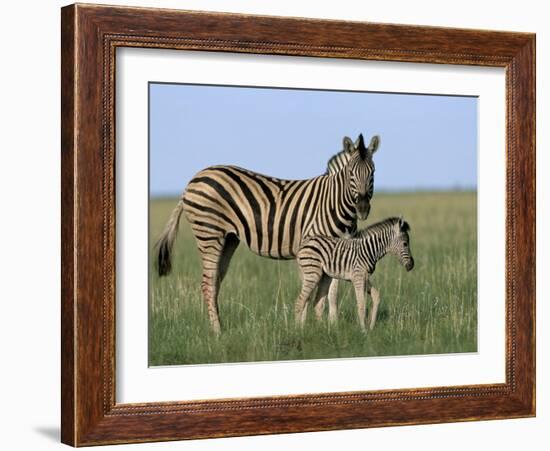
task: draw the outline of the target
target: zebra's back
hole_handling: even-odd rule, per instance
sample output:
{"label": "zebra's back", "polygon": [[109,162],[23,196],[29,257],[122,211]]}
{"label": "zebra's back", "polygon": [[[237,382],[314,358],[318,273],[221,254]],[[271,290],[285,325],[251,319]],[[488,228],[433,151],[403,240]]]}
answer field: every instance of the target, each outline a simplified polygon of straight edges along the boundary
{"label": "zebra's back", "polygon": [[201,171],[190,181],[184,194],[184,210],[198,240],[217,234],[224,235],[233,234],[246,243],[251,250],[259,255],[280,259],[294,258],[305,231],[311,224],[317,212],[317,205],[328,176],[322,176],[306,180],[285,180],[267,176],[234,166],[212,166]]}

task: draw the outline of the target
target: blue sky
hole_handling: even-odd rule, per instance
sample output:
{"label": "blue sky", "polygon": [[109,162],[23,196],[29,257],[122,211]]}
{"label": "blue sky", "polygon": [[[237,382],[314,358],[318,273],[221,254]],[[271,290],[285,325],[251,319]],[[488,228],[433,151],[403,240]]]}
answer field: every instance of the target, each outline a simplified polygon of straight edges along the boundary
{"label": "blue sky", "polygon": [[324,173],[328,159],[342,148],[342,138],[349,135],[354,141],[361,132],[368,142],[373,134],[381,135],[381,144],[374,158],[376,167],[375,190],[396,191],[443,189],[475,189],[477,185],[477,98],[467,97],[380,93],[166,84],[150,83],[150,129],[150,192],[153,197],[179,195],[193,176],[202,169],[212,164],[233,164],[276,177],[291,179],[305,179]]}

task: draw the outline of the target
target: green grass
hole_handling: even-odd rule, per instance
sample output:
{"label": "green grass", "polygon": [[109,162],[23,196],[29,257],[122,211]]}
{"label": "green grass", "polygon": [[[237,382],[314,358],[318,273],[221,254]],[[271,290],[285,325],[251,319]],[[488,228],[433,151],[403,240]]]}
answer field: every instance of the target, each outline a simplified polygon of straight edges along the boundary
{"label": "green grass", "polygon": [[[477,239],[476,194],[466,192],[438,193],[376,194],[368,224],[390,216],[402,215],[411,225],[411,248],[416,267],[408,274],[393,256],[387,256],[379,263],[371,281],[379,290],[382,297],[375,329],[364,336],[358,326],[354,293],[349,282],[340,282],[338,325],[329,328],[327,320],[317,324],[311,308],[303,331],[294,326],[293,307],[300,288],[296,263],[292,261],[277,261],[255,256],[242,244],[237,251],[222,286],[219,301],[223,334],[217,339],[210,329],[207,312],[200,293],[201,263],[191,231],[183,216],[175,246],[172,274],[160,279],[151,269],[149,335],[149,362],[150,366],[165,365],[399,355],[471,352],[477,351]],[[152,200],[150,210],[150,247],[154,244],[175,204],[175,199]]]}

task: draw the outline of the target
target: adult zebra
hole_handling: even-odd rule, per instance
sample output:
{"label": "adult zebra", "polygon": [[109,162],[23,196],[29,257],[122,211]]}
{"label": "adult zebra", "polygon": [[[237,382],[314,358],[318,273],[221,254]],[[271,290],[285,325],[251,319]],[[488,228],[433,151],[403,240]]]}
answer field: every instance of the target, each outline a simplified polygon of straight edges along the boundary
{"label": "adult zebra", "polygon": [[343,141],[344,149],[349,155],[349,160],[341,170],[306,180],[283,180],[263,175],[234,166],[214,166],[206,168],[193,177],[171,215],[157,243],[157,267],[160,277],[171,271],[171,253],[181,215],[184,211],[194,233],[202,261],[203,271],[201,287],[213,330],[218,335],[221,331],[217,301],[220,285],[227,271],[231,259],[241,239],[255,254],[276,259],[294,259],[305,236],[313,235],[342,236],[355,231],[357,217],[364,219],[369,214],[373,187],[374,165],[372,157],[378,148],[379,138],[374,136],[367,148],[364,143],[363,136],[359,135],[356,146],[347,136]]}

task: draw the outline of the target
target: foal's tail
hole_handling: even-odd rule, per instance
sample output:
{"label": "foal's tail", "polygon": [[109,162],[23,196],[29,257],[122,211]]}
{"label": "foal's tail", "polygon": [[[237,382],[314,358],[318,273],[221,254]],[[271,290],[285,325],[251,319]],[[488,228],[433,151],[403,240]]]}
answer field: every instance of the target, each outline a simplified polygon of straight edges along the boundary
{"label": "foal's tail", "polygon": [[183,198],[181,198],[175,208],[172,212],[166,225],[155,246],[156,256],[155,260],[157,269],[159,276],[163,276],[169,274],[171,270],[171,258],[172,248],[177,235],[180,218],[183,211],[184,205]]}

